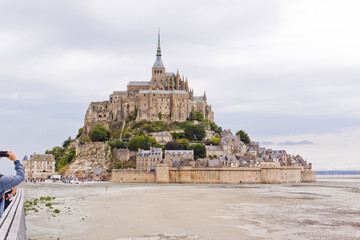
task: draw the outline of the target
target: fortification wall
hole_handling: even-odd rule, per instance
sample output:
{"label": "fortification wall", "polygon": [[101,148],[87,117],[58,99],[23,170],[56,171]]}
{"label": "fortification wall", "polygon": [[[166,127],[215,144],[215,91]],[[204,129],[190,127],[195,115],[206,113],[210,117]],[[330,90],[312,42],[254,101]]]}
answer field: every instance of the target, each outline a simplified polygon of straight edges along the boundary
{"label": "fortification wall", "polygon": [[112,171],[112,175],[110,181],[114,182],[129,183],[152,183],[156,182],[156,175],[153,171],[152,173],[146,171],[133,169],[117,169]]}
{"label": "fortification wall", "polygon": [[171,183],[216,183],[229,184],[252,183],[260,183],[260,168],[201,168],[181,167],[179,168],[170,168],[169,173],[169,179]]}
{"label": "fortification wall", "polygon": [[[157,173],[151,173],[135,170],[114,170],[113,173],[112,181],[119,182],[146,182],[169,183],[203,183],[210,184],[214,183],[223,184],[252,184],[267,183],[271,184],[280,183],[315,182],[316,182],[316,173],[302,167],[282,167],[277,163],[267,163],[258,168],[236,168],[226,167],[216,168],[200,168],[186,167],[170,168],[168,164],[161,164],[157,165]],[[142,176],[152,175],[152,178]],[[146,181],[141,181],[141,179],[146,179]]]}
{"label": "fortification wall", "polygon": [[312,171],[308,169],[305,169],[305,170],[301,172],[301,176],[302,182],[316,182],[316,172]]}

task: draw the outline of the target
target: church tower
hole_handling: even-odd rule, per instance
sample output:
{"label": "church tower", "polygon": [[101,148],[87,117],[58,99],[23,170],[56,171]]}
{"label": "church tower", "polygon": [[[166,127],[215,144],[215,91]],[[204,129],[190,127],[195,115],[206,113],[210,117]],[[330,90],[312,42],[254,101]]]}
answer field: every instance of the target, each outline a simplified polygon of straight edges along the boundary
{"label": "church tower", "polygon": [[166,81],[165,76],[165,68],[162,61],[161,56],[160,37],[160,30],[159,28],[158,37],[158,44],[156,58],[155,62],[152,68],[152,76],[151,83],[152,89],[163,89],[163,85],[164,86]]}

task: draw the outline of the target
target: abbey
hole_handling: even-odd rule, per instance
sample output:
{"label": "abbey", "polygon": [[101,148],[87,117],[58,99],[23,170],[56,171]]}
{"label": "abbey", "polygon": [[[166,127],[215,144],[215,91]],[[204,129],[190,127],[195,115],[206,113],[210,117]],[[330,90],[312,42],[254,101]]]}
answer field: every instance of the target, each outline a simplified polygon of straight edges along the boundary
{"label": "abbey", "polygon": [[127,86],[127,91],[114,91],[109,97],[109,101],[97,102],[92,102],[89,106],[85,118],[84,133],[89,132],[91,126],[95,124],[100,123],[109,126],[115,122],[124,122],[129,115],[136,114],[136,121],[144,120],[155,121],[160,121],[170,122],[175,121],[184,122],[189,116],[191,111],[198,111],[202,112],[203,116],[210,121],[214,121],[214,114],[211,108],[207,103],[206,93],[202,96],[193,96],[193,90],[189,88],[188,78],[180,77],[179,73],[167,72],[161,59],[160,34],[158,34],[158,44],[156,58],[155,62],[152,68],[152,75],[150,81],[130,81]]}

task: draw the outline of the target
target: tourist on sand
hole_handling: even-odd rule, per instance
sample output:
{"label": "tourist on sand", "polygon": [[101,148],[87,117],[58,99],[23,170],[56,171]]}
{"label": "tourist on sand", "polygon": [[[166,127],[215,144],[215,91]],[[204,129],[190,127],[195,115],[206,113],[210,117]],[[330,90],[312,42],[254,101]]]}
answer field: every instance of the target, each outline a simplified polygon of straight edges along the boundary
{"label": "tourist on sand", "polygon": [[20,183],[25,179],[25,174],[24,169],[17,157],[14,153],[10,151],[4,152],[1,151],[0,160],[2,157],[6,157],[14,162],[16,172],[16,176],[9,176],[1,175],[0,173],[0,194],[1,198],[0,207],[0,217],[2,216],[4,209],[4,205],[5,201],[4,196],[5,191],[11,189],[16,186]]}

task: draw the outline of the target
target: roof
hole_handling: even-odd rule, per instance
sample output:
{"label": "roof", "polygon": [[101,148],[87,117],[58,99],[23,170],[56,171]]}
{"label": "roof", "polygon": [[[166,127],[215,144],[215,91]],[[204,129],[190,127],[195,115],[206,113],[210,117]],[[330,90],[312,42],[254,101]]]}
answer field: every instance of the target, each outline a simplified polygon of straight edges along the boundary
{"label": "roof", "polygon": [[217,159],[210,159],[209,162],[209,167],[215,167],[220,165],[219,160]]}
{"label": "roof", "polygon": [[191,166],[191,165],[188,160],[185,159],[184,161],[180,163],[180,166]]}
{"label": "roof", "polygon": [[171,72],[167,72],[166,71],[165,76],[175,76],[175,73]]}
{"label": "roof", "polygon": [[175,90],[171,91],[167,90],[141,90],[139,91],[140,95],[142,93],[158,93],[171,94],[176,93],[187,94],[189,93],[183,90]]}
{"label": "roof", "polygon": [[95,168],[94,173],[95,175],[99,175],[102,171],[102,168]]}
{"label": "roof", "polygon": [[162,149],[160,148],[152,148],[152,151],[148,150],[141,150],[138,152],[138,156],[142,157],[149,156],[158,156],[162,155]]}
{"label": "roof", "polygon": [[204,100],[203,101],[203,96],[194,96],[194,98],[193,102],[203,102]]}
{"label": "roof", "polygon": [[270,149],[269,154],[280,154],[280,155],[284,153],[285,152],[287,151],[284,150],[271,150]]}
{"label": "roof", "polygon": [[130,81],[128,84],[128,86],[150,86],[150,81]]}
{"label": "roof", "polygon": [[220,151],[223,149],[219,146],[205,146],[206,150],[213,151]]}
{"label": "roof", "polygon": [[164,68],[164,67],[163,63],[161,59],[161,55],[159,56],[157,56],[156,60],[153,66],[153,68]]}
{"label": "roof", "polygon": [[177,153],[175,154],[179,153],[181,154],[188,153],[192,153],[193,155],[193,150],[165,150],[165,154],[168,153],[172,154],[170,153]]}
{"label": "roof", "polygon": [[169,133],[158,132],[156,133],[152,133],[152,136],[173,136]]}
{"label": "roof", "polygon": [[24,160],[28,160],[28,158],[26,154],[23,159]]}
{"label": "roof", "polygon": [[114,90],[113,95],[123,94],[126,94],[128,92],[126,91],[115,91]]}

